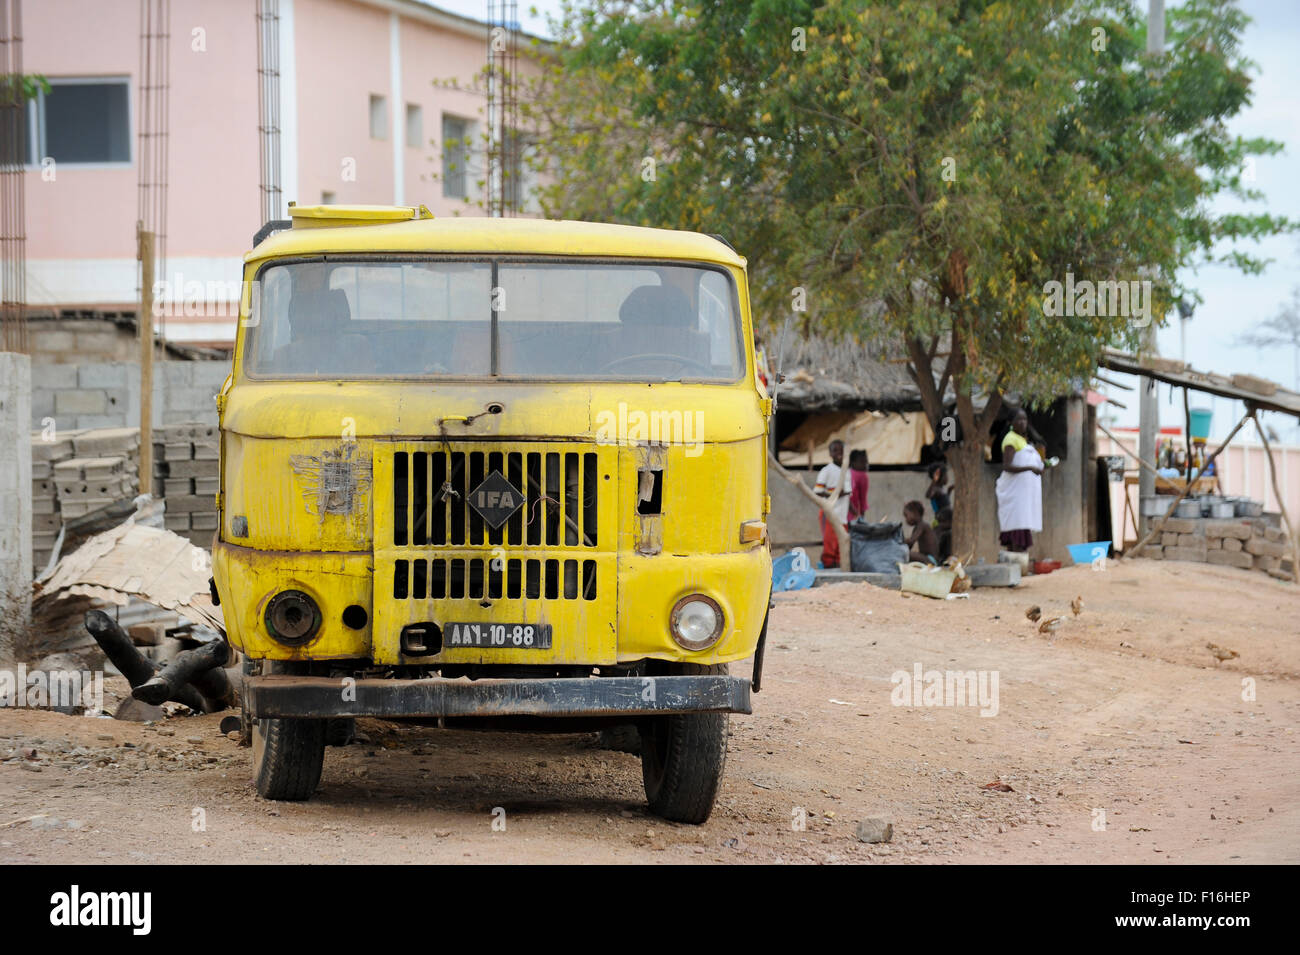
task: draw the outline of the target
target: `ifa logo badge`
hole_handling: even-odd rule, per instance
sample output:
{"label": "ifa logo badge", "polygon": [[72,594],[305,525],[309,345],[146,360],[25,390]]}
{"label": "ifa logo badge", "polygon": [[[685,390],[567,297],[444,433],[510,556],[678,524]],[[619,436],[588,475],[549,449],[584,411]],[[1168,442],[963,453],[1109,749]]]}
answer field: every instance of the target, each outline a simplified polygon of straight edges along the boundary
{"label": "ifa logo badge", "polygon": [[469,503],[493,530],[500,528],[523,503],[523,494],[510,484],[499,471],[494,471],[468,495]]}

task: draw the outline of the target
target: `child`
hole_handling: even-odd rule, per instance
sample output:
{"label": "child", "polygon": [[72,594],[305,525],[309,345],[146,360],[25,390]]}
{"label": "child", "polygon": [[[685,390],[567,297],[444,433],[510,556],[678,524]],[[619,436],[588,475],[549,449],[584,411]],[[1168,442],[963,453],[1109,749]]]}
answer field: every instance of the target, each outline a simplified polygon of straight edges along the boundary
{"label": "child", "polygon": [[936,531],[938,542],[938,558],[940,562],[946,561],[952,555],[952,518],[953,514],[951,506],[946,506],[937,514]]}
{"label": "child", "polygon": [[913,500],[906,503],[903,510],[904,521],[913,531],[905,542],[909,549],[909,558],[914,561],[920,561],[924,563],[937,563],[939,551],[937,535],[924,519],[924,506],[918,501]]}
{"label": "child", "polygon": [[868,509],[868,491],[869,487],[868,460],[867,452],[863,450],[855,450],[850,453],[849,462],[851,485],[849,502],[848,519],[850,523],[858,517],[865,515]]}
{"label": "child", "polygon": [[952,487],[945,487],[946,479],[946,467],[942,464],[934,464],[928,469],[931,482],[926,492],[926,496],[930,501],[933,510],[936,516],[945,508],[949,508],[951,504],[949,494]]}

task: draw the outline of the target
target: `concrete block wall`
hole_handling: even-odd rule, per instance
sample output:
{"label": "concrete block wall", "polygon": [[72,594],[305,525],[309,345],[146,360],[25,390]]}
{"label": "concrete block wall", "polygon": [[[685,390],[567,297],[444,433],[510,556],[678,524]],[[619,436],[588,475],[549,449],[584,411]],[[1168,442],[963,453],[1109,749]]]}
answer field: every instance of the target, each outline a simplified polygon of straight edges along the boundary
{"label": "concrete block wall", "polygon": [[1163,526],[1160,537],[1144,547],[1139,556],[1147,558],[1209,563],[1260,571],[1282,580],[1294,580],[1293,552],[1285,532],[1265,518],[1201,519],[1170,518]]}
{"label": "concrete block wall", "polygon": [[[127,361],[79,363],[38,363],[32,367],[31,429],[43,429],[46,418],[53,418],[57,430],[138,426],[140,411],[140,372],[138,364]],[[230,370],[227,361],[159,361],[154,367],[152,418],[154,427],[196,421],[216,425],[215,397]]]}

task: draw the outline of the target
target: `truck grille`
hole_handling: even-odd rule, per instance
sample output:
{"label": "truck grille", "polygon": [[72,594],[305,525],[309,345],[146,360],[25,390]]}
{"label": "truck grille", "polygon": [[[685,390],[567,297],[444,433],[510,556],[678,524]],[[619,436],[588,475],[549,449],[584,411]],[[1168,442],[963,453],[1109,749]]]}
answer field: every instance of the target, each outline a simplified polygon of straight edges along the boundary
{"label": "truck grille", "polygon": [[[393,463],[393,545],[398,546],[445,546],[484,545],[597,548],[599,540],[599,490],[597,454],[591,452],[541,451],[452,450],[437,448],[421,451],[397,451]],[[524,503],[498,528],[493,529],[467,503],[468,494],[495,470],[523,495]]]}
{"label": "truck grille", "polygon": [[400,600],[407,599],[500,599],[595,600],[597,561],[569,559],[506,559],[485,557],[470,558],[398,560],[394,562],[393,597]]}

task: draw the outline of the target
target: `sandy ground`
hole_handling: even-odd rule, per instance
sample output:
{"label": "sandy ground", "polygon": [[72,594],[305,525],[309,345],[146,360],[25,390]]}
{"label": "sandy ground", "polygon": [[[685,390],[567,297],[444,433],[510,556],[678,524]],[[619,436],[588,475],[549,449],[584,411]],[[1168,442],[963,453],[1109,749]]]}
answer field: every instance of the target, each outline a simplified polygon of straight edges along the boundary
{"label": "sandy ground", "polygon": [[[1257,573],[1193,564],[1138,562],[1105,569],[1071,568],[1028,580],[1016,590],[978,590],[968,599],[939,602],[852,583],[776,596],[765,684],[751,717],[733,717],[727,775],[713,818],[700,828],[666,823],[646,814],[637,757],[596,748],[593,737],[456,732],[362,721],[366,741],[327,751],[322,788],[308,804],[271,803],[257,798],[250,781],[251,752],[219,734],[219,715],[173,718],[154,726],[12,709],[0,711],[0,786],[0,862],[76,863],[113,862],[600,862],[1225,863],[1300,862],[1300,681],[1300,592]],[[979,706],[895,706],[891,674],[924,670],[984,671],[998,675],[998,714],[981,717]],[[870,815],[893,822],[893,842],[876,846],[857,841],[857,823]],[[1051,642],[1024,618],[1032,604],[1066,618]],[[1205,643],[1231,647],[1240,656],[1218,665]],[[1075,595],[1085,602],[1079,618],[1068,609]],[[999,780],[1012,791],[984,789]]]}

